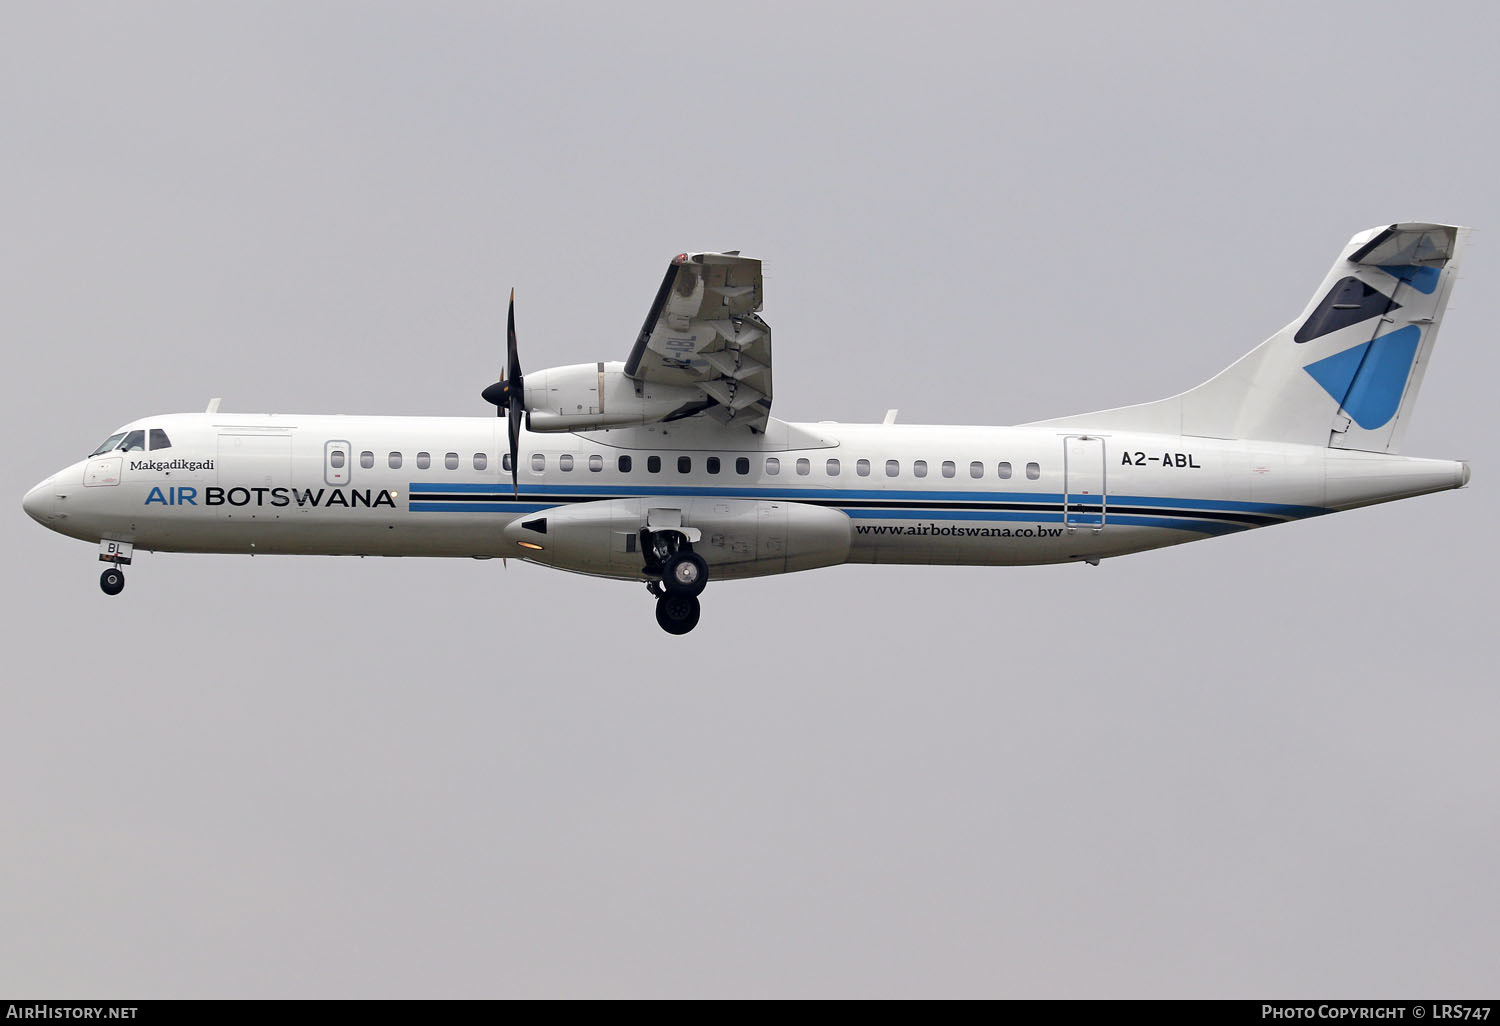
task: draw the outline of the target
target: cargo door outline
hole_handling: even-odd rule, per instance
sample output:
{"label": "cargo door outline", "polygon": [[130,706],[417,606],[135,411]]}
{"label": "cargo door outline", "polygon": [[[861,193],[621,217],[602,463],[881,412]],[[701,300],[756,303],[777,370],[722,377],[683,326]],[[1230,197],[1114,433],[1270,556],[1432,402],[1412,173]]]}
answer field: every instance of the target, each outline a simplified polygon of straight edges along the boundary
{"label": "cargo door outline", "polygon": [[261,434],[220,432],[216,470],[223,495],[217,506],[218,518],[237,521],[276,520],[284,510],[275,506],[272,490],[291,485],[292,441],[290,434]]}

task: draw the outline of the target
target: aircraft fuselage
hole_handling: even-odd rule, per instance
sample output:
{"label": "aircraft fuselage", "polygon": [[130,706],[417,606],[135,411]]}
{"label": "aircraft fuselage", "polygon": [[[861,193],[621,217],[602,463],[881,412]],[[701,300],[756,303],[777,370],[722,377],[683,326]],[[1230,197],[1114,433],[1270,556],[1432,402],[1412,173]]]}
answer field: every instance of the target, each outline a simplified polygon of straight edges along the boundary
{"label": "aircraft fuselage", "polygon": [[87,541],[116,540],[143,550],[170,552],[522,558],[607,577],[647,580],[625,530],[613,554],[554,557],[555,532],[528,550],[507,527],[550,511],[555,523],[583,505],[630,500],[646,509],[695,503],[708,527],[696,546],[723,579],[798,570],[765,550],[766,524],[713,532],[713,511],[770,504],[835,511],[847,519],[847,542],[823,534],[814,543],[829,550],[805,565],[868,563],[1019,565],[1095,560],[1460,486],[1469,476],[1465,464],[1314,446],[1123,432],[1084,433],[1053,428],[779,423],[735,449],[719,434],[670,425],[587,433],[524,433],[520,444],[519,495],[513,494],[503,421],[491,418],[177,414],[143,419],[125,428],[158,429],[171,441],[167,449],[105,453],[69,466],[31,491],[25,509],[49,528]]}

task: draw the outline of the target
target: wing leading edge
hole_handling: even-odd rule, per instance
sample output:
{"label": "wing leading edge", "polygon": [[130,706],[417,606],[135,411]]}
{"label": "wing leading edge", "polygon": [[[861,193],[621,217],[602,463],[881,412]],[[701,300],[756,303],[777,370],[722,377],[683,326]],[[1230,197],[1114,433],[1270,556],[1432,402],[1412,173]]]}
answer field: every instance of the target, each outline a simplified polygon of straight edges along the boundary
{"label": "wing leading edge", "polygon": [[758,316],[764,302],[761,261],[730,252],[681,254],[672,261],[623,370],[626,376],[638,381],[698,387],[703,401],[680,411],[677,417],[706,414],[728,425],[744,425],[755,431],[764,431],[770,413],[772,394],[770,327]]}

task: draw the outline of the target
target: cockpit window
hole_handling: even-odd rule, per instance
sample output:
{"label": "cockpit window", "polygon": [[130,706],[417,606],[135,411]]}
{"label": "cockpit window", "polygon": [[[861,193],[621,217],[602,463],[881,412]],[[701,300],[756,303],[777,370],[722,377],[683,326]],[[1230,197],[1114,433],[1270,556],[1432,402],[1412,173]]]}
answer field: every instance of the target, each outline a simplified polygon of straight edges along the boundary
{"label": "cockpit window", "polygon": [[112,435],[108,438],[89,455],[91,456],[98,455],[113,450],[125,436],[125,432],[121,432]]}
{"label": "cockpit window", "polygon": [[124,452],[137,451],[144,451],[146,447],[145,438],[145,432],[142,430],[135,430],[128,433],[120,444],[119,449]]}
{"label": "cockpit window", "polygon": [[151,451],[155,451],[170,448],[171,444],[165,432],[160,429],[150,429],[149,434],[150,447]]}

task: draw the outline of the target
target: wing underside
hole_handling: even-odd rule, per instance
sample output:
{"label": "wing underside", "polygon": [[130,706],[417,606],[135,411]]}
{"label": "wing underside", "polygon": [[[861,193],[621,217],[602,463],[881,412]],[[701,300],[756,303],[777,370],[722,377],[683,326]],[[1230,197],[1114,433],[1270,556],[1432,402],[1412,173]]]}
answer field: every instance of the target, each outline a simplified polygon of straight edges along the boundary
{"label": "wing underside", "polygon": [[770,329],[759,315],[763,300],[761,261],[730,253],[681,254],[672,261],[623,371],[628,377],[641,381],[696,387],[702,395],[701,403],[686,408],[679,416],[708,415],[728,425],[743,425],[755,431],[763,430],[768,420],[772,398]]}

